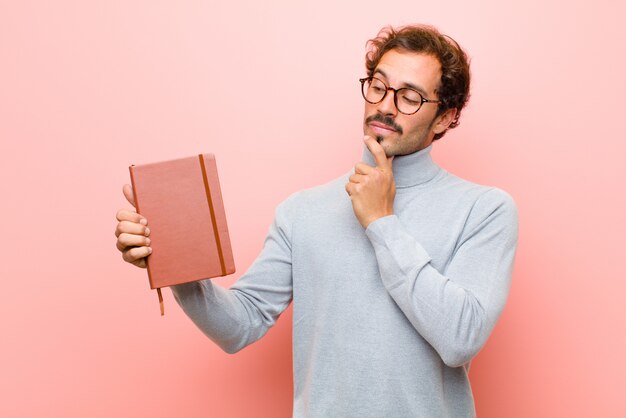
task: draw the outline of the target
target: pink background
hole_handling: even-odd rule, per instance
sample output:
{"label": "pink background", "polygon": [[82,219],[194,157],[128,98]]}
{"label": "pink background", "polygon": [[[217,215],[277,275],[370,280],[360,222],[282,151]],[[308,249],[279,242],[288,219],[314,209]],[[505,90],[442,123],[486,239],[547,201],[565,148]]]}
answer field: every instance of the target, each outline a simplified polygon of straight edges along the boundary
{"label": "pink background", "polygon": [[325,182],[349,170],[361,155],[362,102],[356,79],[364,74],[364,43],[386,24],[429,22],[457,39],[472,56],[473,94],[460,126],[435,145],[434,156],[447,170],[471,180],[500,187],[514,195],[520,210],[520,243],[510,301],[488,344],[473,363],[471,374],[479,417],[626,417],[626,372],[625,165],[624,100],[626,96],[624,50],[624,8],[619,1],[543,1],[353,2],[317,1],[315,5],[281,2],[53,1],[1,1],[0,6],[0,151],[2,241],[0,323],[0,417],[205,417],[289,416],[291,412],[291,314],[289,310],[264,339],[233,357],[221,352],[191,324],[165,290],[166,317],[159,317],[156,293],[149,290],[146,273],[123,262],[114,244],[115,212],[126,205],[120,188],[128,179],[128,165],[213,151],[217,157],[238,273],[218,281],[227,286],[245,271],[259,251],[277,203],[296,190]]}

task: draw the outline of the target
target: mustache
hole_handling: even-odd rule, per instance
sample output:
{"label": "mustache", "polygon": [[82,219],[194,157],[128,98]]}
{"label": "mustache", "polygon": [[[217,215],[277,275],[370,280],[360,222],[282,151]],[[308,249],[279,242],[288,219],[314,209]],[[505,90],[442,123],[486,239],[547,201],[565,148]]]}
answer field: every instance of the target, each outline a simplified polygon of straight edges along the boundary
{"label": "mustache", "polygon": [[379,122],[384,124],[390,127],[395,130],[400,134],[404,133],[403,132],[402,127],[395,123],[394,119],[391,117],[382,115],[377,113],[371,116],[366,119],[366,124],[368,124],[372,122]]}

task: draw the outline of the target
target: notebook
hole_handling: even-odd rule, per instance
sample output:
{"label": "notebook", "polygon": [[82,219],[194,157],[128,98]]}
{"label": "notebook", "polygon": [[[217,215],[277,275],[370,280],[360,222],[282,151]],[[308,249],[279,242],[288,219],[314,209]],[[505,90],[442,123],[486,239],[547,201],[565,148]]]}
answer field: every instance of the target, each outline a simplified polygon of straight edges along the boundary
{"label": "notebook", "polygon": [[201,154],[196,156],[141,165],[133,165],[129,167],[135,202],[137,212],[147,219],[149,228],[152,252],[147,258],[147,268],[151,289],[157,289],[163,316],[163,306],[160,288],[183,283],[223,276],[234,273],[235,267],[214,154]]}

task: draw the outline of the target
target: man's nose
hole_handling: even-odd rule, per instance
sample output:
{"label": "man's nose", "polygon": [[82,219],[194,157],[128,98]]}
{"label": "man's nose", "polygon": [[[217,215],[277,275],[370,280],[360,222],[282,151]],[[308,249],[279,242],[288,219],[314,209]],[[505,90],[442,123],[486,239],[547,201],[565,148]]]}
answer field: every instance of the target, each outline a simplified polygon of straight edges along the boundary
{"label": "man's nose", "polygon": [[391,115],[395,116],[397,113],[397,109],[394,100],[395,96],[395,92],[392,90],[388,90],[386,95],[380,103],[378,103],[378,109],[377,107],[378,112],[384,115]]}

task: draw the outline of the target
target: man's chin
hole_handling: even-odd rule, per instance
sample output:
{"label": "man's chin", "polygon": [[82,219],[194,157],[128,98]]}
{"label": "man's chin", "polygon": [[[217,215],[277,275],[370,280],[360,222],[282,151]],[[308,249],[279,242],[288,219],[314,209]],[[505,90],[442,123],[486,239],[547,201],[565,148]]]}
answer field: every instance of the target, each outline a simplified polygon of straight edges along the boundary
{"label": "man's chin", "polygon": [[387,157],[389,157],[397,155],[397,153],[394,149],[393,145],[388,139],[381,136],[379,138],[378,136],[375,138],[377,141],[383,148]]}
{"label": "man's chin", "polygon": [[396,145],[396,142],[393,137],[395,135],[383,135],[372,132],[367,132],[366,130],[365,135],[368,135],[372,137],[382,146],[385,151],[387,157],[395,156],[399,155]]}
{"label": "man's chin", "polygon": [[405,149],[387,138],[383,138],[383,141],[380,143],[384,150],[385,154],[388,158],[393,157],[399,157],[411,154],[415,151]]}

